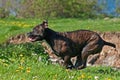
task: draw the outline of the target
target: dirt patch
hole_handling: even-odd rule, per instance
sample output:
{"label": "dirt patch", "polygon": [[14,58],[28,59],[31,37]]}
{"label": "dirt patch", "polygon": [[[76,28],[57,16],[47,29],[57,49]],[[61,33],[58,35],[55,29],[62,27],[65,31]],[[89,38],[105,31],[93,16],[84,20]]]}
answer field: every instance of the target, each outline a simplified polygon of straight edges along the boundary
{"label": "dirt patch", "polygon": [[18,35],[10,37],[6,42],[6,44],[18,44],[30,42],[30,41],[27,36],[27,34],[18,34]]}
{"label": "dirt patch", "polygon": [[[112,32],[114,33],[106,32],[104,33],[96,32],[99,33],[102,38],[106,41],[111,42],[115,44],[116,44],[116,49],[113,48],[108,46],[104,46],[102,52],[99,54],[97,54],[89,56],[88,60],[87,65],[100,65],[109,66],[117,68],[120,68],[120,32]],[[15,36],[10,38],[7,42],[7,44],[18,44],[23,43],[30,42],[26,35],[27,34],[19,34],[21,35],[17,35]],[[44,41],[43,43],[40,44],[45,48],[45,51],[49,54],[50,58],[50,59],[53,63],[57,63],[57,62],[61,64],[62,62],[62,60],[56,56],[55,57],[54,53],[48,45],[48,43],[47,45]],[[73,57],[72,62],[75,63],[76,58],[74,58]]]}
{"label": "dirt patch", "polygon": [[115,44],[116,44],[116,49],[113,48],[108,46],[104,46],[103,50],[102,51],[99,56],[99,57],[94,63],[94,65],[101,65],[110,66],[118,68],[120,68],[120,33],[118,32],[114,33],[116,32],[110,33],[111,32],[106,32],[104,33],[99,33],[103,39],[109,42],[111,42]]}

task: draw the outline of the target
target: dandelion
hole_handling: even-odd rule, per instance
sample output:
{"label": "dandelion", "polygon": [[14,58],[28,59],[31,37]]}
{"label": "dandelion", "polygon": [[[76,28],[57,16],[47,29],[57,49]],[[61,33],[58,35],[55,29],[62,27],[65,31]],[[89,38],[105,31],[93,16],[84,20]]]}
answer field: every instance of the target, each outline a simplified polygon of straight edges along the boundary
{"label": "dandelion", "polygon": [[18,26],[21,27],[23,25],[19,23]]}
{"label": "dandelion", "polygon": [[23,27],[29,27],[31,25],[25,24],[24,23]]}
{"label": "dandelion", "polygon": [[19,69],[22,70],[24,69],[23,66],[19,66]]}
{"label": "dandelion", "polygon": [[57,76],[59,75],[56,74],[53,79],[53,80],[57,80]]}
{"label": "dandelion", "polygon": [[113,80],[111,78],[107,78],[104,80]]}
{"label": "dandelion", "polygon": [[83,73],[81,76],[82,79],[86,77],[85,76]]}
{"label": "dandelion", "polygon": [[30,73],[30,68],[29,66],[26,70],[27,73]]}
{"label": "dandelion", "polygon": [[16,72],[19,72],[21,70],[16,69]]}
{"label": "dandelion", "polygon": [[109,80],[113,80],[110,78],[106,79]]}
{"label": "dandelion", "polygon": [[91,79],[92,77],[93,76],[88,76],[88,79]]}
{"label": "dandelion", "polygon": [[80,77],[76,78],[79,80],[82,78]]}
{"label": "dandelion", "polygon": [[20,61],[21,64],[25,62],[24,58],[23,57]]}
{"label": "dandelion", "polygon": [[7,67],[9,65],[7,63],[3,63],[3,65]]}
{"label": "dandelion", "polygon": [[77,78],[79,79],[78,80],[86,78],[85,77],[85,75],[83,74]]}
{"label": "dandelion", "polygon": [[18,55],[21,57],[23,57],[23,54]]}
{"label": "dandelion", "polygon": [[24,80],[26,79],[22,79],[20,80]]}
{"label": "dandelion", "polygon": [[67,69],[66,68],[66,72],[69,72],[71,70]]}
{"label": "dandelion", "polygon": [[9,59],[12,61],[10,62],[15,62],[17,60],[13,59]]}

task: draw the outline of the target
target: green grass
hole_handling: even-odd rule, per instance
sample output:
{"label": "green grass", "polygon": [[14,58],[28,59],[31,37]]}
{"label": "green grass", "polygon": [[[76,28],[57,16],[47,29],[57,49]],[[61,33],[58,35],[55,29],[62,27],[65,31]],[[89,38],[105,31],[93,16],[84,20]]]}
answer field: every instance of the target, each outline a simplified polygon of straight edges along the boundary
{"label": "green grass", "polygon": [[[95,31],[107,32],[109,31],[113,32],[120,31],[120,19],[114,19],[116,20],[112,19],[105,20],[97,19],[93,20],[89,19],[88,20],[74,19],[50,19],[49,21],[48,19],[49,25],[49,27],[54,30],[57,31],[63,32],[64,31],[71,31],[81,29],[87,29]],[[39,24],[43,21],[42,20],[36,19],[0,19],[0,42],[4,42],[6,39],[12,35],[23,33],[28,32],[32,29],[31,28],[38,24]]]}
{"label": "green grass", "polygon": [[[104,67],[100,66],[96,67],[87,67],[86,69],[80,70],[67,70],[57,64],[55,65],[51,64],[50,60],[49,62],[47,54],[44,54],[44,51],[39,42],[37,42],[32,44],[30,43],[15,45],[9,44],[11,45],[5,45],[1,44],[0,47],[0,80],[119,80],[120,78],[120,71],[116,70],[111,69],[113,68],[108,67]],[[108,32],[115,32],[120,30],[120,19],[115,20],[111,19],[107,20],[101,20],[97,19],[93,20],[89,19],[88,20],[72,19],[51,19],[53,20],[49,20],[49,27],[54,30],[63,32],[64,31],[71,31],[79,29],[87,29],[95,31]],[[0,22],[0,43],[5,42],[10,36],[22,33],[26,33],[30,31],[34,26],[42,22],[42,20],[36,19],[1,19]],[[41,61],[39,60],[40,58],[41,60]]]}
{"label": "green grass", "polygon": [[[39,42],[33,44],[29,43],[16,45],[2,45],[0,49],[1,54],[0,55],[0,80],[82,80],[95,80],[95,77],[98,77],[98,80],[119,80],[120,78],[120,71],[114,70],[112,68],[108,67],[104,67],[100,66],[96,67],[87,67],[86,69],[80,70],[69,70],[65,69],[57,64],[55,65],[51,64],[47,59],[48,59],[48,56],[46,54],[42,54],[44,53],[43,49],[40,44]],[[41,56],[41,62],[39,59]]]}

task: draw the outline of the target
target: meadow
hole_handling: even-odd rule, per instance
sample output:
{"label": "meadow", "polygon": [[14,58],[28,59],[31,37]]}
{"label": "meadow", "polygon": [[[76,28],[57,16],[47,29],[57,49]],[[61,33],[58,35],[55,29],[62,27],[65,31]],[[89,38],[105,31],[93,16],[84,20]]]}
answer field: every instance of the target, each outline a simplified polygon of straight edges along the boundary
{"label": "meadow", "polygon": [[[10,39],[8,38],[17,34],[26,33],[32,30],[32,28],[36,25],[41,23],[43,21],[39,19],[11,19],[7,18],[9,19],[0,19],[0,80],[119,80],[120,78],[120,70],[116,70],[110,67],[101,66],[93,67],[87,67],[86,69],[80,70],[69,70],[65,69],[58,64],[51,64],[51,63],[48,59],[48,55],[44,52],[43,48],[39,42],[32,43],[18,44],[17,45],[11,44],[8,45],[4,44],[7,39]],[[62,32],[65,31],[71,31],[81,29],[87,29],[95,31],[106,32],[119,32],[120,30],[120,19],[97,19],[93,20],[89,19],[85,20],[79,19],[73,19],[70,18],[66,19],[50,19],[48,20],[49,28],[53,29],[53,30]]]}

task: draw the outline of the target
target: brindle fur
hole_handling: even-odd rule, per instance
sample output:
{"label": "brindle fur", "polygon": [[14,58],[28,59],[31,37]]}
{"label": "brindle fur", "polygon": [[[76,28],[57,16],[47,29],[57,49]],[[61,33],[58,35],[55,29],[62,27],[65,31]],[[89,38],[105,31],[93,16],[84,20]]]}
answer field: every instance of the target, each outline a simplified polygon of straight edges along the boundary
{"label": "brindle fur", "polygon": [[[46,41],[50,46],[52,49],[56,54],[56,55],[61,57],[64,61],[64,66],[67,68],[71,68],[82,69],[86,67],[86,62],[89,55],[93,54],[100,53],[104,45],[108,45],[113,47],[115,48],[116,46],[112,43],[104,41],[97,33],[92,31],[86,30],[79,30],[68,32],[59,32],[53,31],[53,30],[48,28],[48,23],[45,21],[43,21],[43,23],[33,28],[33,31],[28,34],[29,37],[31,41],[33,41],[46,40]],[[75,65],[72,64],[71,59],[73,57],[74,57],[77,56],[77,59]]]}

